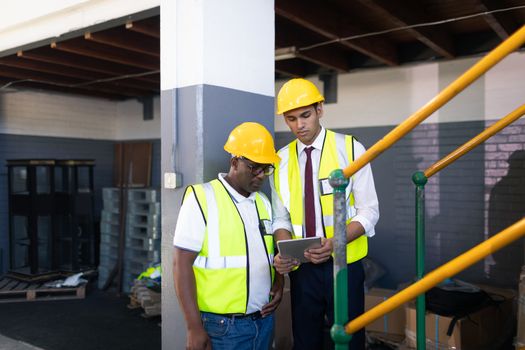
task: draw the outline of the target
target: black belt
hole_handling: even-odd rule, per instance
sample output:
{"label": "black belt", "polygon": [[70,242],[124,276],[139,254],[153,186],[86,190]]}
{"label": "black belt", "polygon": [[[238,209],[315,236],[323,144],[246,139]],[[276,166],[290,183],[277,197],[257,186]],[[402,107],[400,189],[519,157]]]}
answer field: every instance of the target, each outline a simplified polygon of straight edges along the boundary
{"label": "black belt", "polygon": [[253,320],[256,320],[262,318],[261,312],[259,311],[254,312],[249,314],[243,314],[239,313],[233,314],[219,314],[219,316],[221,316],[233,319],[244,319],[249,318]]}

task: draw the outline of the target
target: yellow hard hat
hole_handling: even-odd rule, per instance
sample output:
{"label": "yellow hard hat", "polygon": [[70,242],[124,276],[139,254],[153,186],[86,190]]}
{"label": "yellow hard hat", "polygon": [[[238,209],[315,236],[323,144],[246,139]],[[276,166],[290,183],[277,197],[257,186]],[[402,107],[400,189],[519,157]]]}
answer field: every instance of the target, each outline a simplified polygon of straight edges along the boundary
{"label": "yellow hard hat", "polygon": [[285,83],[281,88],[278,94],[277,101],[277,114],[283,114],[288,111],[298,108],[311,105],[319,102],[323,102],[324,98],[315,85],[308,80],[300,78],[294,78]]}
{"label": "yellow hard hat", "polygon": [[262,164],[269,164],[278,163],[280,159],[275,150],[273,138],[269,131],[261,124],[253,122],[246,122],[239,125],[232,130],[223,148],[229,153],[235,156],[247,158],[254,162]]}

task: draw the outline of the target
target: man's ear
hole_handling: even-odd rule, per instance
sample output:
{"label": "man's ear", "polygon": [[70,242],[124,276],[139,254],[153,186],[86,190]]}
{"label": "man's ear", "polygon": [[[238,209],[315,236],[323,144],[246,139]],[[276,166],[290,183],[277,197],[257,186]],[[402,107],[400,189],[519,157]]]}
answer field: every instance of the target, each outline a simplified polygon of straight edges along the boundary
{"label": "man's ear", "polygon": [[230,160],[230,167],[236,170],[237,170],[239,159],[236,157],[231,157]]}
{"label": "man's ear", "polygon": [[323,107],[323,102],[319,102],[316,107],[316,110],[317,114],[319,117],[320,119],[323,115],[324,110]]}

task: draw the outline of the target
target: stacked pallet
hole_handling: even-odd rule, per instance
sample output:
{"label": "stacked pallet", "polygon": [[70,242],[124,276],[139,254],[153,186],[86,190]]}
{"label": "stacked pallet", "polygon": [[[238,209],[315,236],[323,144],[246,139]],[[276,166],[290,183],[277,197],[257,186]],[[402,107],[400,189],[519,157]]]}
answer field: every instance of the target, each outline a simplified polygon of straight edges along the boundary
{"label": "stacked pallet", "polygon": [[135,280],[130,294],[130,303],[128,307],[133,309],[141,307],[144,311],[143,316],[147,318],[161,315],[161,293],[154,291],[146,286],[146,282],[143,280]]}
{"label": "stacked pallet", "polygon": [[[160,262],[160,204],[159,191],[152,189],[128,189],[123,197],[127,199],[125,214],[125,247],[123,265],[122,283],[124,292],[129,293],[132,284],[136,277],[154,263]],[[113,267],[117,264],[119,243],[120,223],[120,188],[103,188],[103,207],[101,218],[100,260],[99,271],[99,289],[105,284]]]}

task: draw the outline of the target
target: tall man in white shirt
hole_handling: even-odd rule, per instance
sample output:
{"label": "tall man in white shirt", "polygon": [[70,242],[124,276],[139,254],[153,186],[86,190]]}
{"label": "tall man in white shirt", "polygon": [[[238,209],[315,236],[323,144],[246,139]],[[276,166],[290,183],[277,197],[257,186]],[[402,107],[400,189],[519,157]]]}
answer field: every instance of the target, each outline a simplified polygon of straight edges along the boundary
{"label": "tall man in white shirt", "polygon": [[269,349],[273,334],[273,312],[282,298],[283,280],[282,275],[276,274],[273,268],[274,245],[270,202],[260,190],[265,178],[271,174],[278,159],[271,134],[262,125],[255,123],[243,123],[232,130],[224,148],[231,155],[229,173],[219,173],[218,178],[207,183],[189,186],[186,191],[178,218],[174,239],[174,251],[173,270],[176,291],[187,325],[187,349],[242,350]]}
{"label": "tall man in white shirt", "polygon": [[[278,152],[281,160],[275,171],[272,183],[272,205],[274,212],[274,240],[322,236],[322,247],[305,251],[305,257],[311,262],[300,265],[295,261],[276,255],[274,265],[279,273],[289,273],[291,283],[292,323],[295,350],[322,349],[324,341],[325,316],[331,325],[334,321],[332,240],[334,220],[332,190],[327,178],[332,170],[345,168],[366,150],[353,136],[337,134],[320,126],[320,119],[323,115],[323,97],[313,83],[304,79],[292,79],[282,86],[277,98],[278,114],[282,114],[287,125],[297,138]],[[368,164],[352,177],[346,191],[348,220],[346,229],[347,243],[349,318],[353,319],[364,312],[364,272],[361,260],[367,255],[368,247],[367,238],[375,234],[374,227],[379,217],[378,203],[371,168]],[[364,329],[353,335],[349,349],[365,349]]]}

